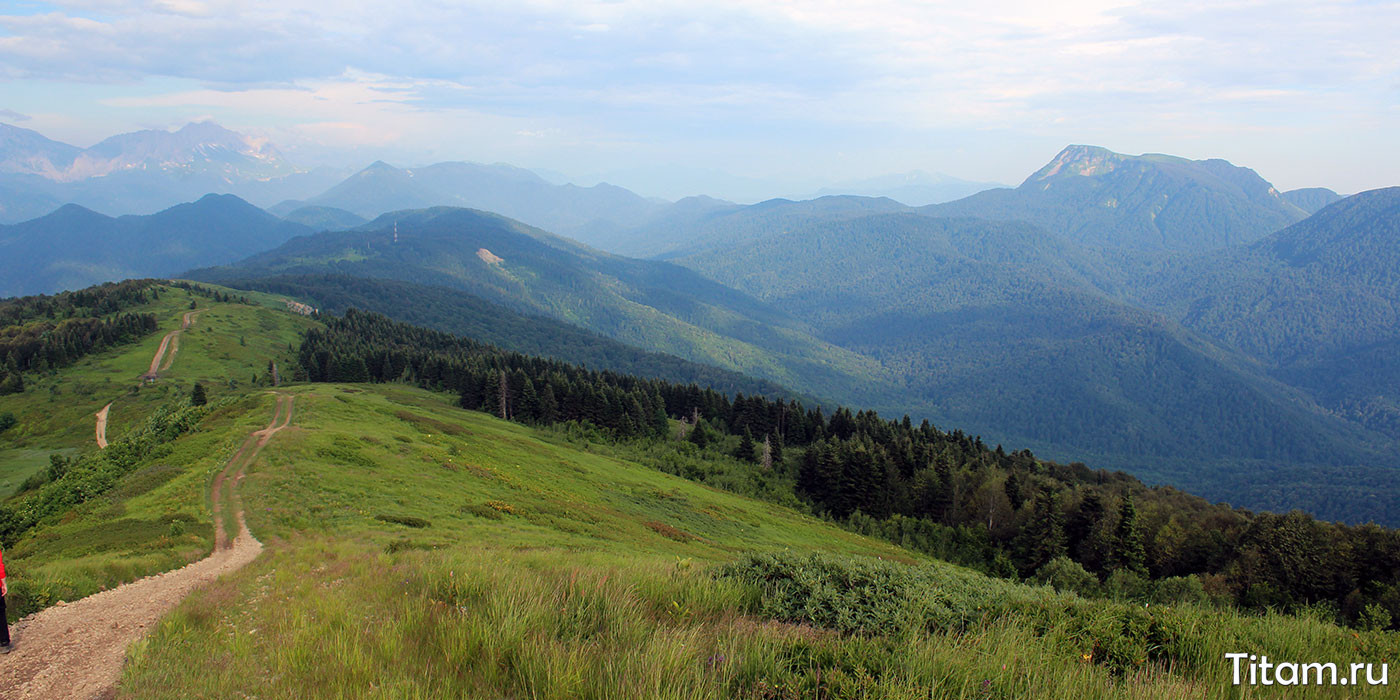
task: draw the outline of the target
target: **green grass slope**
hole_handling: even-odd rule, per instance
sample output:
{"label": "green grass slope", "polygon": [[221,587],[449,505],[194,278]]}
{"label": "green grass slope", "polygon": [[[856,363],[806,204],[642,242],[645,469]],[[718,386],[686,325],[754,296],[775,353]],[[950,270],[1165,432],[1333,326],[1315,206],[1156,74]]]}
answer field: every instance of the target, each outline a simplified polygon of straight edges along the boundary
{"label": "green grass slope", "polygon": [[[26,391],[0,397],[0,413],[8,411],[21,418],[17,425],[0,435],[0,460],[13,459],[10,450],[36,451],[94,446],[95,412],[111,402],[107,432],[109,440],[120,435],[128,426],[141,424],[154,408],[175,396],[188,394],[194,382],[203,382],[214,398],[248,384],[255,375],[265,375],[269,359],[285,363],[292,357],[287,345],[299,343],[301,331],[313,321],[287,312],[282,296],[204,285],[222,293],[249,298],[250,304],[222,303],[184,289],[162,285],[159,300],[126,309],[122,313],[155,313],[160,328],[140,341],[82,358],[70,367],[43,373],[25,373]],[[182,333],[175,359],[157,382],[146,384],[139,378],[146,373],[164,335],[181,327],[183,314],[192,310],[198,313],[191,328]]]}
{"label": "green grass slope", "polygon": [[[107,431],[108,451],[121,456],[119,470],[123,475],[113,487],[44,520],[17,541],[6,542],[5,558],[10,578],[9,614],[13,617],[147,575],[177,567],[206,554],[212,546],[212,528],[206,496],[208,481],[248,433],[266,423],[265,373],[269,359],[290,367],[289,346],[313,320],[287,312],[281,296],[210,287],[220,293],[244,296],[251,303],[215,302],[209,296],[170,286],[160,286],[160,299],[123,311],[156,314],[161,328],[138,341],[90,355],[63,369],[25,375],[26,392],[0,396],[0,412],[16,415],[16,426],[0,434],[0,507],[25,508],[52,482],[51,455],[61,456],[63,469],[80,471],[96,458],[95,413],[110,402]],[[211,403],[197,430],[127,459],[127,445],[172,406],[185,406],[195,381],[205,385]],[[163,336],[179,327],[192,301],[198,314],[192,327],[182,333],[175,359],[153,384],[141,381]]]}
{"label": "green grass slope", "polygon": [[131,652],[120,690],[121,697],[530,697],[534,698],[1233,697],[1223,652],[1238,649],[1284,657],[1378,660],[1397,651],[1394,635],[1352,633],[1307,618],[1253,617],[1195,606],[1141,608],[995,580],[842,531],[787,508],[745,499],[666,474],[627,456],[627,446],[598,444],[579,432],[534,430],[452,407],[444,396],[399,386],[317,385],[283,390],[296,398],[293,424],[270,443],[241,486],[252,529],[269,547],[253,565],[194,594]]}

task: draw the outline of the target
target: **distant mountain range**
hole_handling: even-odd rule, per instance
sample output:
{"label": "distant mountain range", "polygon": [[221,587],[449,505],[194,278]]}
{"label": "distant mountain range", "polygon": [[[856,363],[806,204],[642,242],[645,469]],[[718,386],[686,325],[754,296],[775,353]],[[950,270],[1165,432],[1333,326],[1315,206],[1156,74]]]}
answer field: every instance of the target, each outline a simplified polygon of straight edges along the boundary
{"label": "distant mountain range", "polygon": [[[1305,505],[1320,514],[1359,493],[1400,494],[1400,473],[1389,469],[1400,428],[1400,188],[1342,196],[1320,187],[1281,193],[1252,171],[1218,160],[1194,161],[1162,155],[1127,156],[1092,147],[1071,145],[1016,188],[991,189],[943,204],[915,208],[890,198],[841,195],[740,205],[704,196],[663,203],[609,185],[557,185],[518,167],[462,163],[398,169],[383,162],[272,208],[281,219],[232,195],[213,195],[146,216],[109,217],[74,204],[0,230],[0,295],[52,291],[132,276],[171,276],[193,267],[199,280],[300,286],[439,327],[481,328],[498,308],[584,329],[619,344],[603,354],[651,364],[638,349],[739,372],[818,398],[922,417],[1057,458],[1087,460],[1256,507]],[[203,165],[183,165],[174,157],[65,183],[40,173],[71,172],[83,155],[30,133],[6,132],[32,156],[6,159],[6,177],[88,189],[181,171],[198,180],[231,151],[208,148]],[[151,135],[113,142],[109,162],[135,162],[134,152],[163,153],[172,141]],[[575,360],[596,336],[561,331]]]}
{"label": "distant mountain range", "polygon": [[48,139],[37,132],[0,123],[0,223],[13,223],[45,215],[63,204],[76,204],[111,215],[152,213],[212,193],[229,193],[266,205],[278,200],[320,192],[342,177],[344,173],[323,169],[307,171],[292,167],[271,143],[230,131],[211,122],[191,123],[175,131],[147,130],[114,136],[86,149]]}
{"label": "distant mountain range", "polygon": [[1159,154],[1128,156],[1097,147],[1076,145],[1065,148],[1050,162],[1016,188],[990,190],[956,201],[925,208],[926,215],[1025,221],[1089,247],[1115,247],[1146,251],[1202,251],[1249,243],[1307,217],[1308,211],[1290,202],[1255,172],[1218,159],[1195,161]]}
{"label": "distant mountain range", "polygon": [[1119,458],[1272,459],[1319,463],[1331,458],[1363,462],[1367,457],[1357,444],[1378,439],[1335,417],[1276,378],[1258,371],[1249,358],[1218,347],[1171,319],[1136,307],[1101,291],[1096,284],[1113,274],[1096,254],[1024,223],[926,217],[896,212],[819,223],[676,260],[811,323],[817,338],[875,359],[904,385],[887,399],[895,406],[1020,445],[1032,444],[1052,454]]}
{"label": "distant mountain range", "polygon": [[178,205],[152,215],[109,217],[71,203],[45,216],[15,225],[0,225],[0,297],[50,292],[87,287],[95,283],[132,278],[172,275],[190,268],[234,261],[312,231],[308,227],[280,219],[232,195],[208,195],[195,202]]}
{"label": "distant mountain range", "polygon": [[809,196],[799,197],[795,199],[814,199],[827,196],[850,195],[891,199],[910,206],[922,206],[958,200],[985,190],[1007,187],[1000,183],[971,181],[940,173],[931,173],[917,170],[910,172],[849,181],[821,188]]}
{"label": "distant mountain range", "polygon": [[605,184],[586,187],[552,184],[530,171],[505,164],[488,165],[460,162],[444,162],[420,168],[401,169],[379,161],[328,189],[301,202],[283,202],[270,209],[276,214],[306,205],[340,208],[370,220],[388,211],[443,206],[453,206],[482,209],[516,218],[531,225],[572,236],[590,244],[599,242],[591,233],[634,226],[661,211],[668,203],[643,198],[628,190]]}
{"label": "distant mountain range", "polygon": [[1322,208],[1342,199],[1341,195],[1327,188],[1315,187],[1298,189],[1283,192],[1282,197],[1287,201],[1295,205],[1309,214],[1315,213]]}
{"label": "distant mountain range", "polygon": [[69,182],[133,170],[157,170],[188,173],[214,172],[234,180],[282,177],[296,172],[270,143],[241,135],[210,122],[190,123],[176,131],[146,130],[113,136],[85,149],[50,140],[36,132],[0,123],[0,172],[35,175],[59,182]]}

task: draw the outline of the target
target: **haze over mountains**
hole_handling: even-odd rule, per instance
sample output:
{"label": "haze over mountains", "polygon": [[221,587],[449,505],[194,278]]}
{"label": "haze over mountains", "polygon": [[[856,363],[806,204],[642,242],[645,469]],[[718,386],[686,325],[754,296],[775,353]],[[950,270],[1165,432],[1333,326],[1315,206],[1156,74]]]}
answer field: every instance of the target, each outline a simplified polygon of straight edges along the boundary
{"label": "haze over mountains", "polygon": [[[639,225],[670,203],[603,182],[581,187],[558,173],[540,174],[510,165],[451,162],[402,169],[378,161],[358,172],[293,164],[268,140],[245,136],[208,121],[188,124],[176,131],[146,130],[113,136],[86,149],[57,141],[31,130],[0,123],[0,223],[15,223],[45,214],[70,202],[110,215],[147,214],[212,193],[230,193],[282,215],[304,204],[343,208],[368,220],[388,211],[439,205],[469,206],[504,213],[538,226],[603,243],[610,232]],[[852,194],[894,197],[910,205],[945,201],[996,185],[917,171],[822,186],[817,194]],[[782,185],[755,181],[751,190],[775,192]]]}
{"label": "haze over mountains", "polygon": [[312,231],[309,227],[280,219],[232,195],[207,195],[192,203],[178,205],[149,216],[109,217],[71,203],[45,216],[18,224],[0,227],[0,296],[13,296],[85,287],[98,282],[153,276],[168,276],[184,269],[238,259]]}
{"label": "haze over mountains", "polygon": [[[1339,516],[1362,487],[1400,494],[1400,476],[1389,457],[1400,438],[1400,317],[1398,190],[1378,190],[1344,198],[1323,187],[1280,193],[1254,171],[1222,161],[1124,155],[1093,147],[1071,145],[1017,187],[986,190],[952,202],[916,207],[888,198],[847,194],[741,205],[700,195],[666,203],[608,185],[557,184],[514,166],[449,163],[406,169],[380,162],[314,193],[281,201],[268,213],[231,195],[211,196],[147,216],[110,217],[72,205],[0,231],[4,294],[51,291],[131,276],[182,274],[224,283],[314,289],[361,300],[390,315],[426,322],[413,297],[435,298],[439,328],[453,316],[539,317],[638,353],[660,353],[781,385],[799,394],[933,420],[1057,458],[1132,469],[1138,474],[1259,507],[1305,507]],[[107,175],[72,181],[90,187],[109,178],[223,173],[230,182],[263,167],[281,173],[275,149],[236,141],[189,158],[159,131],[78,153],[29,134],[11,135],[35,156],[5,159],[10,175],[53,183],[107,152]],[[397,293],[346,288],[355,279],[393,280]]]}
{"label": "haze over mountains", "polygon": [[0,223],[13,223],[40,216],[71,202],[109,215],[148,214],[213,193],[231,193],[264,205],[292,196],[308,196],[329,186],[343,175],[335,171],[299,169],[289,164],[272,143],[235,133],[211,122],[191,123],[175,131],[145,130],[111,137],[85,149],[51,140],[36,132],[0,123]]}
{"label": "haze over mountains", "polygon": [[1127,156],[1096,147],[1073,145],[1064,150],[1015,189],[990,190],[956,201],[927,208],[926,213],[941,216],[969,216],[995,220],[1019,220],[1032,223],[1084,245],[1095,247],[1123,247],[1148,251],[1199,251],[1249,243],[1305,217],[1309,212],[1290,202],[1255,172],[1217,159],[1197,161],[1157,154]]}

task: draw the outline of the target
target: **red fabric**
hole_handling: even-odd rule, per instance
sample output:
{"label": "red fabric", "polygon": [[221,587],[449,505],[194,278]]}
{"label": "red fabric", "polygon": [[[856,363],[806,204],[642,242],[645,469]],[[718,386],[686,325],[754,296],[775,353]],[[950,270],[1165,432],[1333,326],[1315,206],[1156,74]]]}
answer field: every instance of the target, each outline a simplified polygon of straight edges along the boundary
{"label": "red fabric", "polygon": [[0,552],[0,579],[4,579],[6,575],[3,564],[3,552]]}

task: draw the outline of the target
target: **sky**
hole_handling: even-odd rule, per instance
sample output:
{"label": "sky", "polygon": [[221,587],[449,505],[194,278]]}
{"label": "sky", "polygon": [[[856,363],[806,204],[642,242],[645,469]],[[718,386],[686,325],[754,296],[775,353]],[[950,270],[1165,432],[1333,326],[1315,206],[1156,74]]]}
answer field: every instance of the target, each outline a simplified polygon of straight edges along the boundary
{"label": "sky", "polygon": [[583,184],[603,178],[657,196],[721,192],[725,184],[796,189],[916,170],[1016,185],[1070,143],[1095,144],[1126,153],[1158,152],[1194,158],[1220,157],[1254,169],[1281,189],[1322,185],[1347,193],[1400,182],[1400,2],[1068,1],[907,2],[852,0],[800,2],[511,0],[499,2],[343,0],[333,12],[306,0],[85,0],[38,2],[0,0],[0,120],[84,147],[119,132],[211,119],[234,130],[271,139],[294,163],[355,167],[379,158],[404,167],[445,160],[505,162],[562,174]]}

